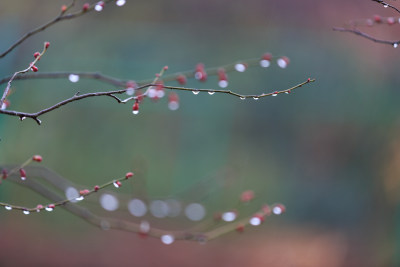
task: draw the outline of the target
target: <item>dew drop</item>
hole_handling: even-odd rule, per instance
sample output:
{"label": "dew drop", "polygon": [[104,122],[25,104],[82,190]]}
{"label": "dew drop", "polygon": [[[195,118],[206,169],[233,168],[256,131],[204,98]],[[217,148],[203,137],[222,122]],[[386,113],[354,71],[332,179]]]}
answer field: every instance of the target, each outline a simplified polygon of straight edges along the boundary
{"label": "dew drop", "polygon": [[131,96],[132,94],[133,96],[134,92],[135,89],[131,87],[130,87],[126,89],[126,94]]}
{"label": "dew drop", "polygon": [[141,217],[145,215],[147,211],[147,207],[145,203],[142,200],[138,199],[132,199],[128,204],[128,209],[131,214],[136,217]]}
{"label": "dew drop", "polygon": [[231,211],[230,212],[226,212],[222,214],[222,220],[223,220],[227,222],[231,222],[235,220],[237,216],[235,212]]}
{"label": "dew drop", "polygon": [[126,1],[127,0],[117,0],[116,3],[117,6],[121,6],[125,5]]}
{"label": "dew drop", "polygon": [[244,64],[240,63],[239,63],[235,65],[235,70],[239,72],[244,72],[246,70],[246,66]]}
{"label": "dew drop", "polygon": [[54,210],[53,208],[47,206],[45,209],[46,211],[50,212]]}
{"label": "dew drop", "polygon": [[79,201],[76,199],[79,197],[79,193],[77,189],[73,187],[67,187],[65,190],[65,194],[66,198],[71,200],[72,203]]}
{"label": "dew drop", "polygon": [[261,224],[261,219],[257,217],[252,217],[249,221],[250,224],[254,226],[257,226]]}
{"label": "dew drop", "polygon": [[7,205],[6,207],[5,205],[5,209],[8,210],[12,210],[12,207]]}
{"label": "dew drop", "polygon": [[26,119],[27,118],[24,116],[19,119],[22,121]]}
{"label": "dew drop", "polygon": [[140,232],[143,233],[148,233],[150,230],[150,223],[147,221],[142,221],[140,224],[139,229],[140,227]]}
{"label": "dew drop", "polygon": [[96,4],[94,8],[95,10],[99,12],[103,10],[103,4]]}
{"label": "dew drop", "polygon": [[26,179],[26,177],[22,176],[20,177],[22,181],[25,181]]}
{"label": "dew drop", "polygon": [[395,48],[399,47],[398,46],[398,43],[394,43],[393,46]]}
{"label": "dew drop", "polygon": [[385,3],[384,8],[388,8],[388,6],[390,5],[386,4]]}
{"label": "dew drop", "polygon": [[151,202],[150,207],[150,211],[154,217],[159,218],[163,218],[167,216],[169,212],[169,207],[166,202],[165,202],[161,200],[155,200]]}
{"label": "dew drop", "polygon": [[257,96],[253,97],[254,100],[259,100],[259,97],[255,97]]}
{"label": "dew drop", "polygon": [[77,201],[82,201],[84,198],[84,196],[80,196],[74,199]]}
{"label": "dew drop", "polygon": [[198,95],[200,91],[196,90],[194,91],[192,91],[194,95]]}
{"label": "dew drop", "polygon": [[31,213],[27,210],[23,210],[23,212],[25,215],[29,215]]}
{"label": "dew drop", "polygon": [[79,75],[74,74],[70,74],[69,77],[68,76],[70,82],[74,83],[78,82],[80,78]]}
{"label": "dew drop", "polygon": [[139,114],[139,110],[134,110],[131,112],[135,115]]}
{"label": "dew drop", "polygon": [[239,98],[242,100],[244,100],[247,99],[243,96]]}
{"label": "dew drop", "polygon": [[209,91],[208,94],[210,95],[214,95],[216,93],[213,91]]}
{"label": "dew drop", "polygon": [[284,59],[280,58],[277,60],[278,67],[279,66],[281,68],[286,68],[288,64],[287,63]]}
{"label": "dew drop", "polygon": [[163,244],[164,242],[164,244],[169,245],[173,243],[174,241],[174,237],[171,235],[167,235],[169,234],[161,236],[161,240]]}
{"label": "dew drop", "polygon": [[226,88],[228,85],[228,81],[226,80],[220,80],[218,83],[219,87],[224,88]]}
{"label": "dew drop", "polygon": [[174,110],[173,111],[178,109],[179,107],[179,102],[175,101],[171,101],[168,103],[168,107],[170,110]]}
{"label": "dew drop", "polygon": [[272,95],[273,96],[277,96],[278,95],[275,91]]}
{"label": "dew drop", "polygon": [[199,221],[203,219],[206,213],[206,211],[203,205],[196,203],[191,203],[193,204],[189,204],[185,209],[185,214],[188,219],[194,221]]}
{"label": "dew drop", "polygon": [[5,103],[2,104],[0,109],[3,110],[5,110],[7,108],[7,104]]}
{"label": "dew drop", "polygon": [[261,60],[260,62],[260,66],[264,68],[266,68],[270,66],[270,61],[268,60]]}
{"label": "dew drop", "polygon": [[105,210],[109,211],[113,211],[117,210],[119,206],[119,202],[117,198],[114,196],[110,194],[104,194],[100,197],[99,202],[100,200],[100,204]]}

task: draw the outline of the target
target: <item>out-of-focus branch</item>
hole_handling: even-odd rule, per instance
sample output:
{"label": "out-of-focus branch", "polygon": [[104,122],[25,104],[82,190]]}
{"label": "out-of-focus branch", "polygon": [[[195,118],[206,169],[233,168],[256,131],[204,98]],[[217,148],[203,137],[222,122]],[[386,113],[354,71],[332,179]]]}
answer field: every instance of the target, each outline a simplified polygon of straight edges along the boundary
{"label": "out-of-focus branch", "polygon": [[[384,44],[388,44],[396,48],[400,45],[400,40],[390,41],[392,40],[379,39],[372,36],[356,28],[358,26],[367,26],[371,27],[375,25],[382,24],[393,25],[400,22],[400,18],[395,18],[391,17],[383,18],[381,16],[375,15],[373,19],[355,20],[350,21],[345,28],[341,27],[334,27],[332,30],[342,32],[348,32],[357,35],[374,42]],[[399,13],[400,13],[400,10],[394,6],[384,1],[380,0],[371,0],[374,2],[381,4],[383,7],[392,9]]]}
{"label": "out-of-focus branch", "polygon": [[[101,216],[93,212],[88,208],[80,206],[76,200],[86,200],[89,196],[114,184],[120,186],[118,183],[132,177],[133,173],[128,173],[123,177],[111,181],[100,186],[95,186],[90,190],[86,189],[80,191],[80,197],[69,199],[65,199],[51,189],[36,179],[40,177],[60,189],[69,184],[64,178],[42,167],[27,168],[27,172],[31,174],[26,180],[21,181],[16,174],[17,170],[29,164],[33,160],[31,159],[21,165],[13,168],[8,174],[7,180],[15,182],[32,190],[52,201],[52,204],[42,205],[38,205],[32,208],[0,202],[0,206],[2,206],[9,211],[22,211],[25,215],[34,214],[39,214],[41,210],[54,211],[56,207],[61,207],[84,220],[105,230],[112,229],[120,230],[137,233],[144,237],[147,236],[161,239],[164,243],[169,244],[176,240],[185,240],[201,242],[205,242],[234,231],[243,232],[246,226],[250,224],[255,225],[260,225],[266,218],[272,214],[280,214],[284,212],[284,206],[280,204],[276,204],[271,206],[266,205],[252,216],[247,216],[237,220],[235,218],[230,222],[214,221],[214,223],[209,223],[206,230],[201,224],[182,230],[171,230],[153,227],[147,221],[135,222],[125,219]],[[244,200],[249,201],[250,199]]]}
{"label": "out-of-focus branch", "polygon": [[377,43],[387,44],[391,45],[396,48],[399,45],[400,41],[400,40],[394,41],[385,40],[381,39],[377,39],[363,32],[356,29],[337,28],[333,28],[334,31],[345,32],[353,33],[354,34],[370,40]]}

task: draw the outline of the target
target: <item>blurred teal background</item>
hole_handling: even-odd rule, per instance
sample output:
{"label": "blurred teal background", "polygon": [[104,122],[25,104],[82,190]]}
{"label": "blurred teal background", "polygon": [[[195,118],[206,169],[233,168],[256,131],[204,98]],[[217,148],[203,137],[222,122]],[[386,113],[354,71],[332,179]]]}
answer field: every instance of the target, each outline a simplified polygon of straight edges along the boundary
{"label": "blurred teal background", "polygon": [[[261,56],[265,52],[289,57],[292,61],[287,69],[281,69],[275,64],[268,69],[252,68],[244,73],[229,73],[230,89],[245,94],[286,89],[311,77],[318,80],[288,95],[281,95],[256,101],[242,101],[230,96],[179,92],[180,110],[168,111],[166,100],[142,103],[139,116],[131,115],[131,104],[120,105],[110,98],[92,98],[73,103],[41,117],[43,123],[40,127],[32,120],[19,121],[16,117],[0,116],[0,164],[19,164],[34,154],[42,154],[45,166],[75,183],[89,186],[106,182],[131,170],[138,172],[141,188],[150,198],[173,196],[206,180],[209,185],[209,198],[204,203],[209,210],[231,208],[242,190],[254,189],[257,201],[245,211],[251,214],[263,203],[283,202],[288,210],[283,216],[273,217],[264,225],[241,234],[232,233],[203,246],[184,241],[166,247],[158,240],[141,240],[134,234],[115,231],[102,231],[64,211],[42,216],[24,216],[19,214],[0,212],[0,266],[14,266],[35,262],[44,266],[93,264],[97,266],[287,266],[398,266],[400,262],[400,217],[399,202],[400,170],[399,69],[398,50],[347,34],[332,31],[332,26],[341,26],[350,19],[368,18],[376,13],[386,16],[397,15],[371,1],[212,1],[128,1],[124,7],[108,6],[100,13],[94,12],[74,20],[62,22],[31,38],[0,61],[0,77],[8,76],[28,65],[35,51],[40,50],[44,41],[51,41],[51,47],[38,65],[40,71],[95,71],[122,79],[142,80],[153,77],[165,64],[171,73],[192,69],[199,61],[210,67]],[[66,80],[14,81],[10,109],[31,112],[45,108],[76,93],[115,89],[102,83],[86,80],[73,84]],[[64,1],[19,0],[0,2],[0,51],[4,50],[21,35],[56,15]],[[25,189],[4,182],[0,187],[0,201],[29,205],[35,196]],[[387,39],[396,39],[400,25],[382,26],[367,31]],[[188,87],[215,88],[217,79],[213,77],[205,84],[190,80]],[[208,191],[185,196],[184,202],[192,202]],[[220,179],[229,179],[229,185],[220,187]]]}

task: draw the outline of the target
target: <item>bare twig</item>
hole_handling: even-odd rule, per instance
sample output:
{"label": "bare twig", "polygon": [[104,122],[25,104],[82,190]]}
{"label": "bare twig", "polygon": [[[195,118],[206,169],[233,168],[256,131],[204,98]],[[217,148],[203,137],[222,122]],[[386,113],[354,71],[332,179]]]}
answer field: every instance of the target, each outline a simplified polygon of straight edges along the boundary
{"label": "bare twig", "polygon": [[[67,6],[65,10],[61,10],[61,11],[58,16],[46,23],[32,30],[25,34],[19,39],[12,44],[9,48],[2,53],[0,54],[0,58],[3,58],[5,56],[30,37],[38,33],[59,22],[66,20],[68,20],[79,17],[94,10],[94,5],[90,6],[87,10],[82,10],[72,13],[66,14],[66,11],[73,7],[76,1],[77,0],[73,0],[70,5]],[[103,2],[108,3],[114,0],[106,0]]]}
{"label": "bare twig", "polygon": [[[142,94],[122,100],[114,95],[117,94],[121,94],[125,93],[127,89],[122,89],[113,91],[101,92],[90,93],[79,95],[77,94],[50,107],[34,113],[30,113],[8,110],[0,110],[0,114],[10,115],[11,116],[16,116],[23,120],[26,118],[30,118],[36,121],[40,126],[41,122],[38,117],[44,114],[59,108],[62,106],[85,98],[102,96],[106,96],[110,97],[114,99],[119,103],[125,103],[129,101],[138,99],[142,97],[146,97],[148,91]],[[163,88],[173,90],[190,91],[197,95],[200,92],[206,92],[210,94],[219,93],[223,94],[227,94],[235,96],[243,100],[247,98],[252,98],[255,100],[265,97],[270,96],[274,96],[285,93],[287,94],[294,90],[303,86],[304,85],[315,81],[315,79],[310,79],[310,78],[305,81],[290,88],[278,91],[268,93],[264,93],[256,95],[244,95],[236,93],[230,90],[206,89],[188,88],[184,87],[166,86],[164,84]],[[158,84],[145,84],[135,89],[138,90],[154,86],[158,86]]]}
{"label": "bare twig", "polygon": [[[86,199],[91,195],[110,186],[111,185],[126,180],[127,176],[112,180],[100,186],[96,186],[90,190],[86,189],[81,191],[79,197],[70,199],[64,199],[48,187],[31,177],[24,181],[20,181],[15,175],[15,171],[10,171],[7,180],[18,183],[32,190],[49,199],[52,203],[45,205],[38,205],[35,207],[27,207],[0,202],[0,206],[4,207],[7,210],[22,211],[25,215],[42,213],[37,213],[43,210],[52,211],[57,207],[61,207],[86,221],[103,229],[114,229],[137,233],[143,236],[148,236],[156,238],[161,238],[168,235],[173,240],[185,240],[201,242],[205,242],[234,231],[242,232],[245,226],[250,224],[252,218],[258,218],[260,223],[271,214],[271,210],[269,206],[265,206],[252,216],[248,216],[230,223],[225,223],[214,221],[214,223],[209,225],[210,230],[196,230],[198,227],[181,230],[171,230],[153,227],[152,228],[148,222],[145,230],[141,224],[133,221],[109,217],[100,216],[90,210],[75,203],[77,199],[80,200]],[[37,167],[33,169],[28,169],[28,173],[34,173],[39,171],[41,177],[59,188],[66,182],[64,178],[42,167]],[[12,170],[17,170],[21,167],[30,164],[31,160],[28,161]],[[272,205],[272,211],[274,206],[281,206],[281,204]]]}
{"label": "bare twig", "polygon": [[392,5],[388,3],[381,0],[373,0],[371,1],[376,2],[382,5],[386,8],[391,8],[395,10],[396,12],[400,13],[400,10]]}
{"label": "bare twig", "polygon": [[33,68],[34,68],[38,69],[34,66],[39,59],[40,61],[40,59],[46,51],[49,45],[49,43],[45,41],[43,51],[38,55],[36,56],[35,60],[31,63],[29,65],[26,69],[19,71],[15,72],[11,77],[8,82],[6,87],[0,100],[0,106],[1,108],[6,98],[9,93],[9,89],[10,91],[12,81],[17,77],[17,75],[26,73],[32,69]]}

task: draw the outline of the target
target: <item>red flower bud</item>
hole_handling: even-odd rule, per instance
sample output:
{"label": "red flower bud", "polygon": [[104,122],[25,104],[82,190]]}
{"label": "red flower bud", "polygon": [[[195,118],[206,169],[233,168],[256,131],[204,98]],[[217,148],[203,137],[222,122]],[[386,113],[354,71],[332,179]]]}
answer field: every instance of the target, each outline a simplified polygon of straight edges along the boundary
{"label": "red flower bud", "polygon": [[89,8],[90,7],[89,3],[85,3],[82,8],[83,12],[86,12]]}
{"label": "red flower bud", "polygon": [[67,6],[66,5],[62,5],[61,10],[62,14],[63,13],[67,11]]}
{"label": "red flower bud", "polygon": [[132,113],[136,115],[137,114],[139,113],[139,105],[138,101],[135,101],[135,102],[132,108]]}
{"label": "red flower bud", "polygon": [[38,69],[34,64],[33,66],[32,64],[31,69],[33,72],[37,72],[38,70]]}
{"label": "red flower bud", "polygon": [[21,180],[26,180],[26,172],[22,167],[20,170],[19,168],[20,176]]}
{"label": "red flower bud", "polygon": [[128,179],[134,175],[134,173],[132,172],[128,172],[127,174],[126,172],[125,178]]}
{"label": "red flower bud", "polygon": [[244,231],[244,227],[246,227],[242,224],[239,224],[238,226],[237,224],[236,231],[240,233]]}
{"label": "red flower bud", "polygon": [[185,85],[187,81],[187,79],[185,75],[181,74],[176,77],[177,82],[181,85]]}
{"label": "red flower bud", "polygon": [[38,162],[42,162],[42,156],[38,155],[34,155],[32,158],[32,160]]}
{"label": "red flower bud", "polygon": [[50,42],[45,42],[45,48],[48,49],[50,45]]}
{"label": "red flower bud", "polygon": [[94,186],[94,191],[96,192],[101,188],[97,185]]}

